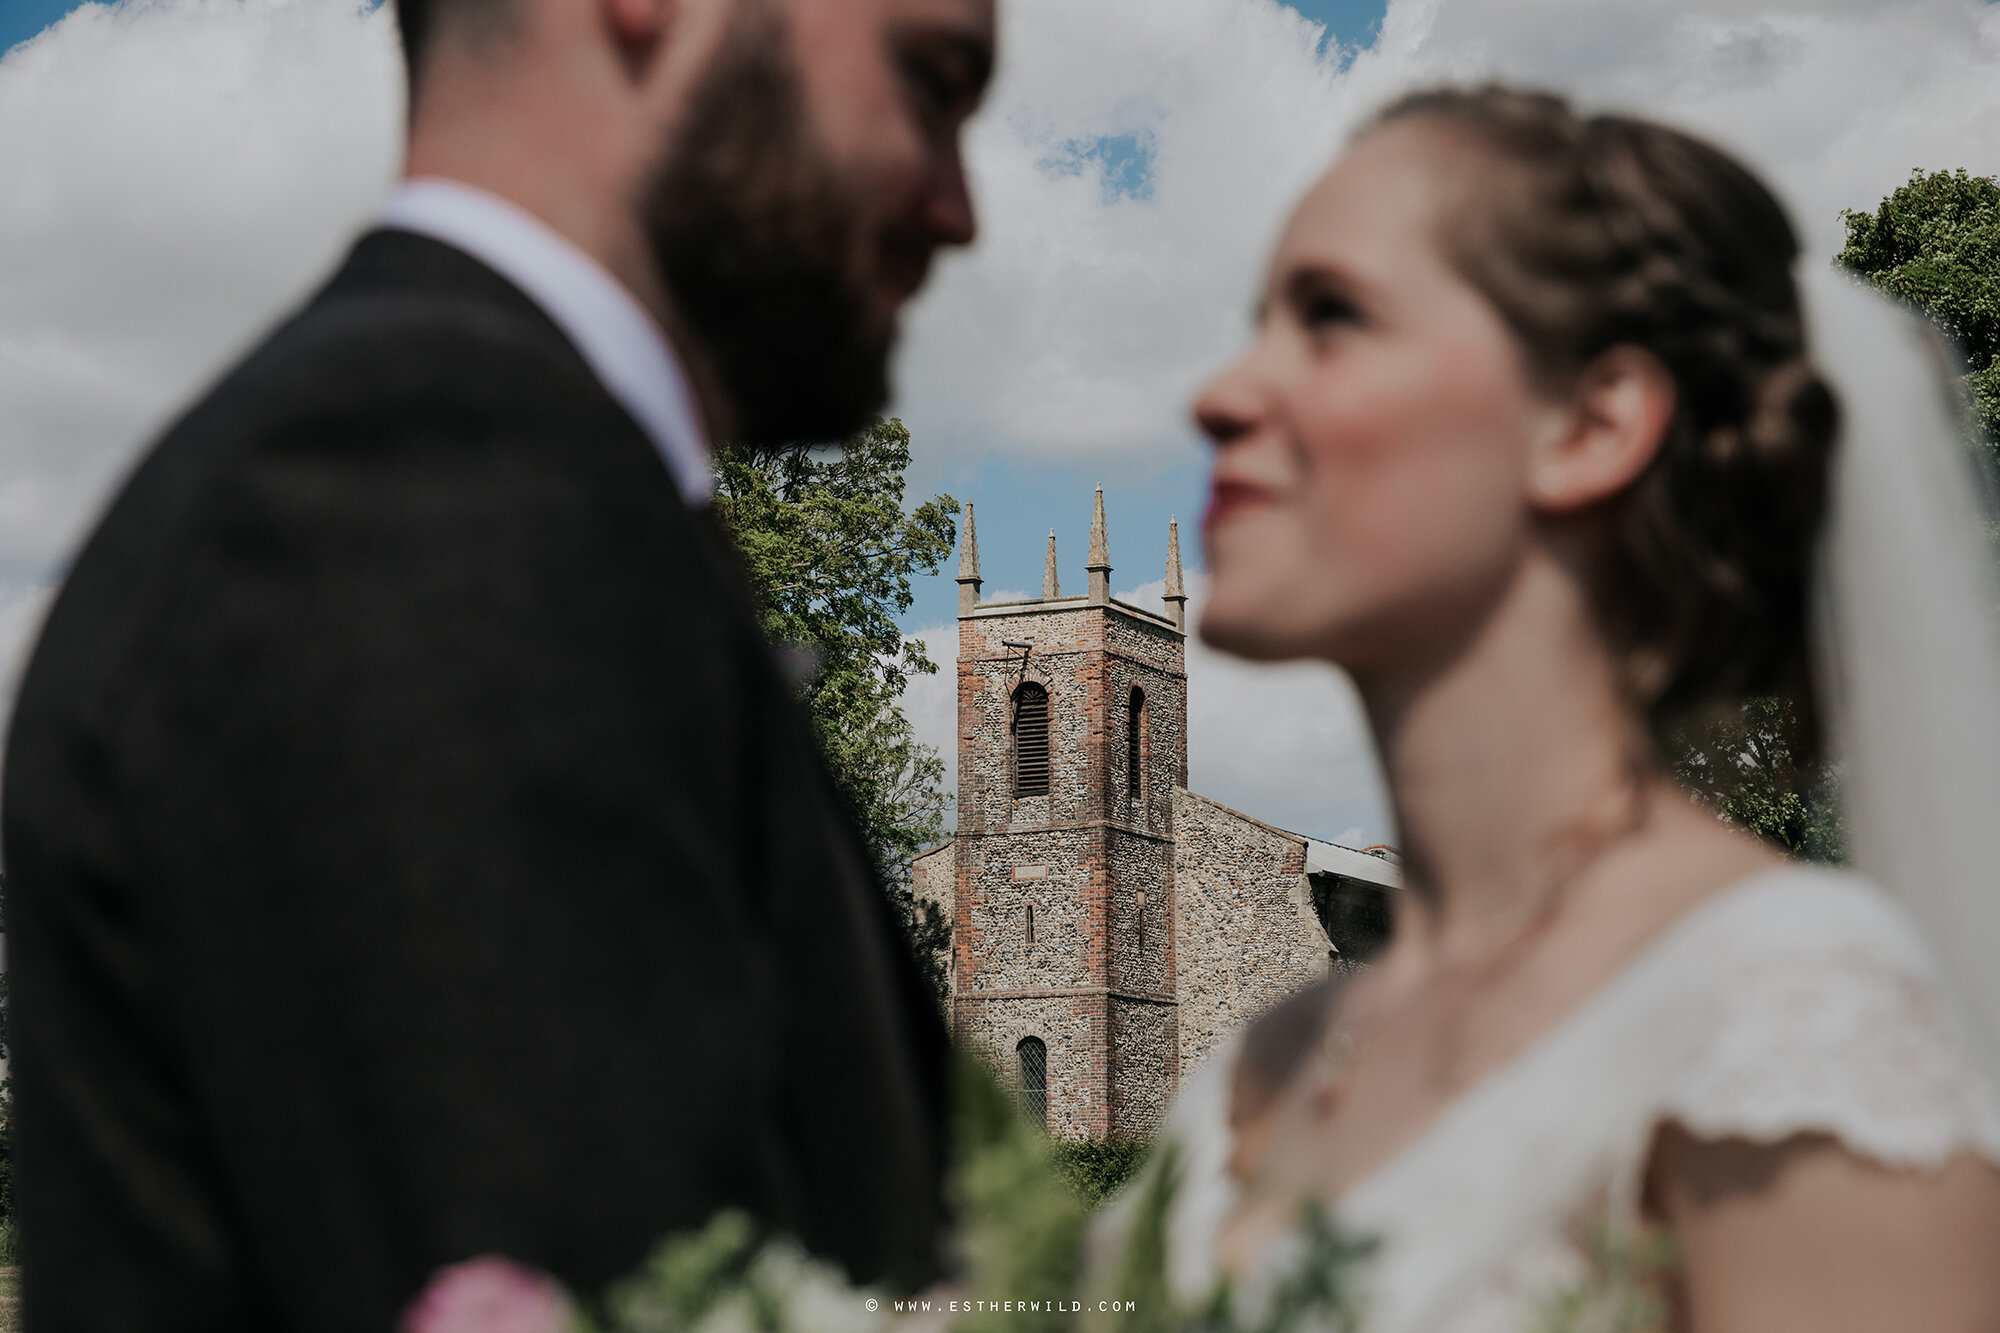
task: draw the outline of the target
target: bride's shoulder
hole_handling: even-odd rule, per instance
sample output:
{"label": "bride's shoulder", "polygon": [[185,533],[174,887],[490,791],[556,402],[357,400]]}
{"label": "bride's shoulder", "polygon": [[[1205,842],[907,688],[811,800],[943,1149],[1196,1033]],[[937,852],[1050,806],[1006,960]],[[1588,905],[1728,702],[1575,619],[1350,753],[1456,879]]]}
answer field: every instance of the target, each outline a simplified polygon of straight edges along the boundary
{"label": "bride's shoulder", "polygon": [[1928,956],[1913,922],[1899,904],[1866,877],[1846,868],[1791,862],[1756,873],[1717,894],[1691,912],[1687,924],[1710,937],[1710,943],[1741,951],[1797,953],[1861,951],[1901,965],[1921,969],[1928,966]]}
{"label": "bride's shoulder", "polygon": [[1802,1133],[1828,1133],[1861,1155],[1892,1165],[1934,1167],[1966,1147],[2000,1159],[2000,1113],[1922,935],[1903,908],[1868,880],[1852,872],[1824,867],[1789,866],[1760,875],[1695,909],[1676,942],[1689,964],[1675,970],[1678,982],[1697,982],[1700,1019],[1668,1089],[1664,1111],[1703,1138],[1741,1137],[1767,1143]]}

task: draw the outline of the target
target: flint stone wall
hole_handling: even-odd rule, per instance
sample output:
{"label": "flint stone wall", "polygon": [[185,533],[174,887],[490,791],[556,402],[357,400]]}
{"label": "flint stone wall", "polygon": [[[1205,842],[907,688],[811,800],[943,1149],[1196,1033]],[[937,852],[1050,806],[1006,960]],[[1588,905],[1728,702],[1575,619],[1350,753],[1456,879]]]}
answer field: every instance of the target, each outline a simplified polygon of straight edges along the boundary
{"label": "flint stone wall", "polygon": [[1152,1003],[1117,997],[1112,1003],[1111,1132],[1124,1137],[1148,1138],[1159,1130],[1178,1084],[1179,1059],[1178,1006],[1171,1003]]}
{"label": "flint stone wall", "polygon": [[1105,996],[1038,996],[995,998],[970,994],[957,997],[953,1036],[962,1046],[987,1062],[1007,1088],[1019,1088],[1019,1043],[1028,1036],[1044,1042],[1047,1056],[1046,1085],[1047,1128],[1052,1137],[1071,1140],[1102,1139],[1112,1130],[1110,1047],[1110,1024]]}
{"label": "flint stone wall", "polygon": [[[1092,836],[1077,830],[1016,831],[1004,837],[959,838],[958,883],[963,899],[957,906],[955,953],[964,990],[977,990],[1098,986],[1106,984],[1093,943],[1103,930]],[[1034,909],[1034,939],[1028,939],[1027,908]]]}
{"label": "flint stone wall", "polygon": [[1179,1076],[1184,1077],[1226,1037],[1287,996],[1327,975],[1332,948],[1313,906],[1306,870],[1306,841],[1181,788],[1174,792],[1176,953],[1175,994],[1179,1004]]}
{"label": "flint stone wall", "polygon": [[[912,894],[920,902],[931,902],[939,908],[946,924],[954,921],[956,892],[956,852],[952,840],[948,839],[943,843],[917,856],[911,863],[912,880],[911,885]],[[946,951],[944,964],[946,970],[947,1022],[950,1016],[951,997],[956,991],[956,947]]]}

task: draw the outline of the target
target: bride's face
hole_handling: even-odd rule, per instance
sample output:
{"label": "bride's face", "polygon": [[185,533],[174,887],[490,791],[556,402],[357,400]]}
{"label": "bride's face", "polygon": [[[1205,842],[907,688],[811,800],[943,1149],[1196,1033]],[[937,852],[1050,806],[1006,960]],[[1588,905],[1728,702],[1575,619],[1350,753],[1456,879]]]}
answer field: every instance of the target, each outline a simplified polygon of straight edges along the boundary
{"label": "bride's face", "polygon": [[1439,223],[1473,194],[1474,159],[1429,127],[1394,124],[1360,140],[1298,206],[1278,244],[1264,288],[1254,344],[1200,395],[1194,413],[1218,450],[1204,529],[1210,580],[1200,633],[1215,645],[1253,658],[1323,657],[1358,670],[1380,669],[1455,636],[1488,607],[1526,546],[1530,525],[1526,472],[1533,442],[1554,428],[1561,408],[1532,387],[1518,344],[1491,304],[1453,269],[1439,246]]}

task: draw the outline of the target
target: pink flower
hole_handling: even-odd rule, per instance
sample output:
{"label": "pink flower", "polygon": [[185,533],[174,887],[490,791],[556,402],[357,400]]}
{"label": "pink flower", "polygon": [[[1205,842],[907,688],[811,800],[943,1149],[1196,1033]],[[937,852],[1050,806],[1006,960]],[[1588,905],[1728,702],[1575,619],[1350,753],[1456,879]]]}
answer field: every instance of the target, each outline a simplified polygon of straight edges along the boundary
{"label": "pink flower", "polygon": [[421,1295],[405,1310],[400,1326],[401,1333],[563,1333],[569,1322],[569,1307],[559,1287],[546,1275],[497,1256],[483,1256],[439,1270]]}

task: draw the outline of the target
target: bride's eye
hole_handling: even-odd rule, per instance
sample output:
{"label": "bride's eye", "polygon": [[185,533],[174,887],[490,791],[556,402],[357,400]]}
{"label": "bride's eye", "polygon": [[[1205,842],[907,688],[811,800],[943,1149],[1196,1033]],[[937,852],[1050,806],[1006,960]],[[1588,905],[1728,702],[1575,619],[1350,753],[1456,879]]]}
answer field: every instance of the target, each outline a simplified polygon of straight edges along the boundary
{"label": "bride's eye", "polygon": [[1354,303],[1344,298],[1330,295],[1324,295],[1310,300],[1302,312],[1302,321],[1310,329],[1321,330],[1359,322],[1360,312]]}
{"label": "bride's eye", "polygon": [[1345,288],[1345,284],[1333,281],[1324,273],[1306,273],[1298,276],[1289,286],[1287,303],[1300,327],[1317,342],[1366,322],[1363,309]]}

